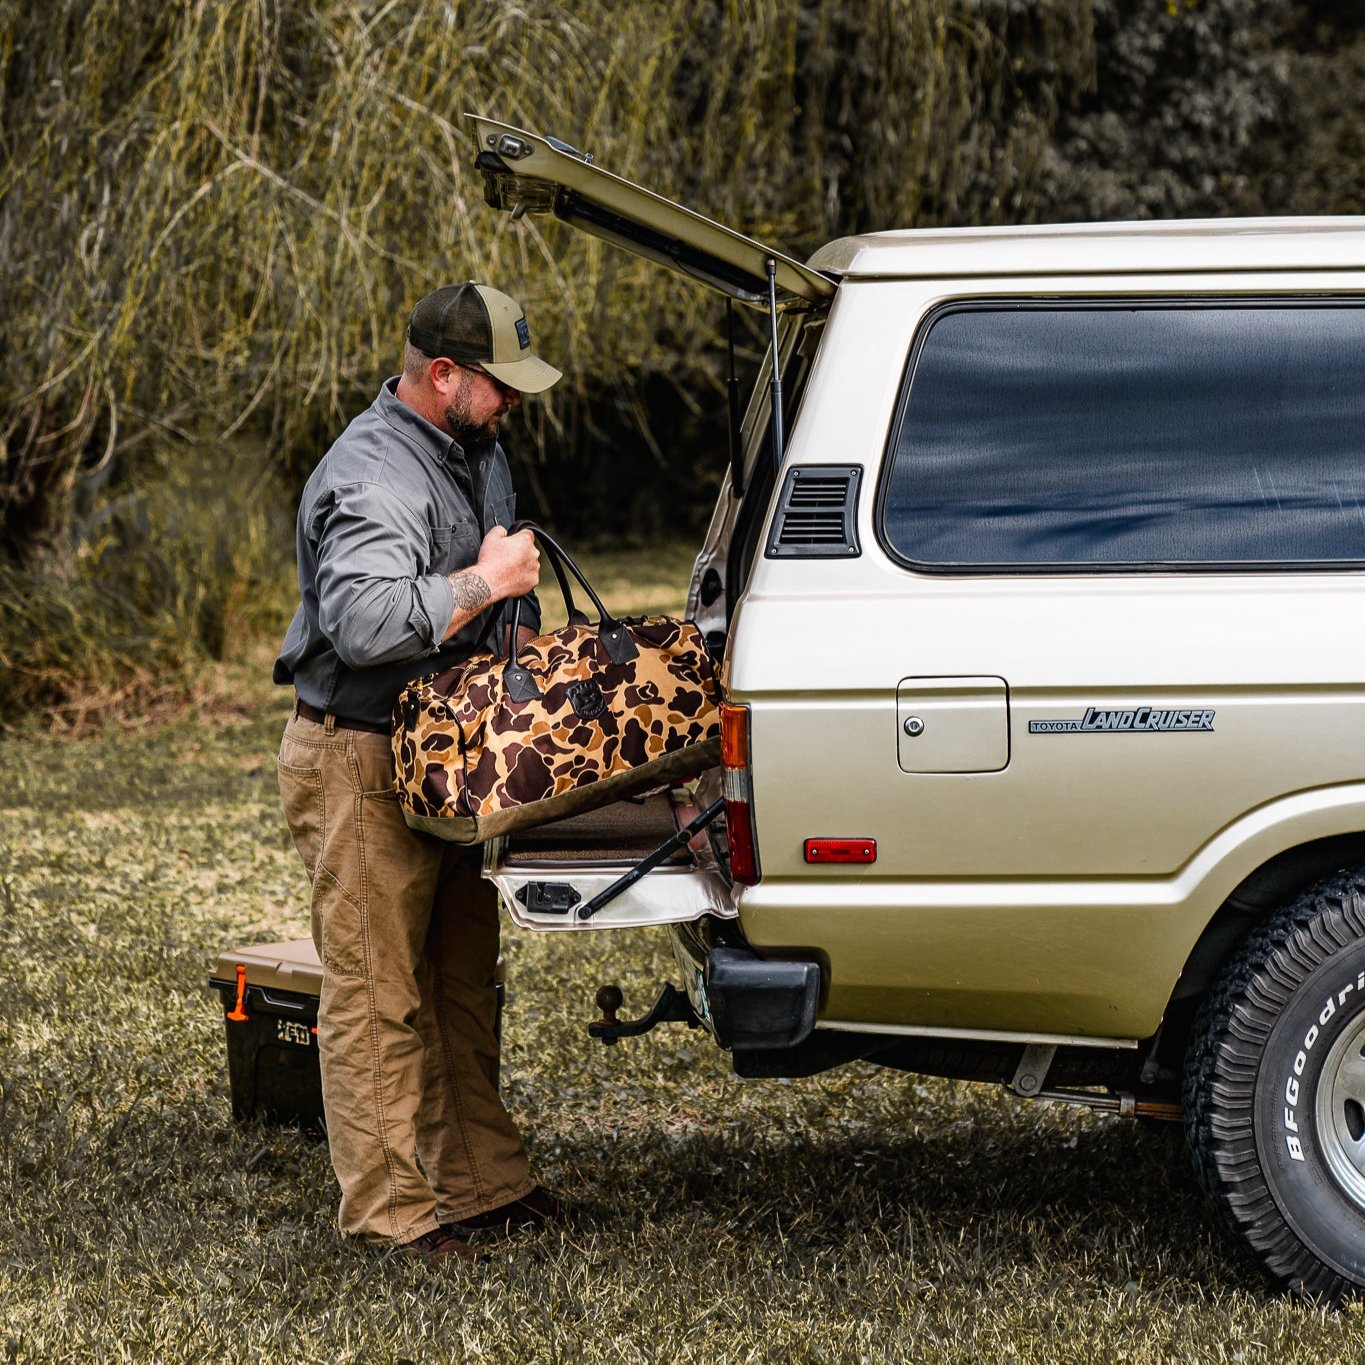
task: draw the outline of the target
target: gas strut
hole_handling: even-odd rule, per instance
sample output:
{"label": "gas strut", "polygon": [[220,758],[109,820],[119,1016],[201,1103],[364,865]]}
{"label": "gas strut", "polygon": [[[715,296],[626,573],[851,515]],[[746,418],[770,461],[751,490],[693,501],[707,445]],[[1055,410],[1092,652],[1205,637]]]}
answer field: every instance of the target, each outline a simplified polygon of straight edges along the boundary
{"label": "gas strut", "polygon": [[729,451],[732,495],[737,499],[743,497],[744,489],[739,384],[735,363],[735,314],[733,298],[726,298],[728,365],[727,386]]}
{"label": "gas strut", "polygon": [[766,262],[768,285],[772,355],[772,378],[770,382],[770,398],[772,425],[772,450],[775,472],[780,474],[784,456],[783,441],[782,385],[780,366],[778,331],[778,316],[775,277],[776,273],[776,260],[770,256]]}
{"label": "gas strut", "polygon": [[720,798],[686,826],[638,863],[629,871],[577,909],[576,915],[579,920],[587,920],[609,902],[628,889],[644,876],[662,864],[716,818],[724,808],[724,799]]}

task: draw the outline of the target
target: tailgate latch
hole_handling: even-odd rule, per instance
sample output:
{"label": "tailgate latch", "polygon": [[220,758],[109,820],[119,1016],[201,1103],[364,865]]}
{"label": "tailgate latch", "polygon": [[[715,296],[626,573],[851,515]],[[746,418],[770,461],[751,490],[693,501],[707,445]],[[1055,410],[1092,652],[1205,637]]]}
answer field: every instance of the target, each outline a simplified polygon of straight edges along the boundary
{"label": "tailgate latch", "polygon": [[560,882],[529,882],[517,890],[515,896],[531,913],[554,914],[568,914],[581,901],[581,894],[571,885]]}

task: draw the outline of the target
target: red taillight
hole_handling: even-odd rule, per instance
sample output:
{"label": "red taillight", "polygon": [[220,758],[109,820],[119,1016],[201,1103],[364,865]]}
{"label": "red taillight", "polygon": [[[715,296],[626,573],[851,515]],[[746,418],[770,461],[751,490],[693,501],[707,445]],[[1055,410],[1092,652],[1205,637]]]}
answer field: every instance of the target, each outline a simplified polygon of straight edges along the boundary
{"label": "red taillight", "polygon": [[748,707],[722,703],[720,707],[723,780],[731,874],[735,881],[748,885],[756,884],[761,879],[753,817],[748,722]]}

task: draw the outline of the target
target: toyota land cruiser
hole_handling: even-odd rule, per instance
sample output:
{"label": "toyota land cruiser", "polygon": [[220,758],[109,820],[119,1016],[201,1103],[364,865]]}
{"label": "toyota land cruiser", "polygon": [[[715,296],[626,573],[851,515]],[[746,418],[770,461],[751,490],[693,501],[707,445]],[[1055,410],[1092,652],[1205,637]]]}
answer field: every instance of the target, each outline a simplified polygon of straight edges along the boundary
{"label": "toyota land cruiser", "polygon": [[[704,1025],[745,1076],[802,1076],[856,1058],[913,1071],[1003,1083],[1019,1094],[1184,1122],[1198,1175],[1232,1230],[1277,1283],[1328,1298],[1365,1287],[1365,630],[1365,285],[1365,219],[1222,221],[878,233],[831,242],[803,265],[607,173],[566,145],[480,118],[471,121],[490,203],[515,213],[547,211],[766,313],[774,343],[749,405],[693,580],[689,608],[722,662],[724,766],[690,788],[490,844],[486,864],[516,922],[541,930],[667,924],[682,979],[642,1020],[618,1019],[619,993],[603,990],[597,1036],[612,1040],[673,1018]],[[641,857],[689,825],[698,831],[642,865]],[[724,823],[694,818],[723,800]]]}

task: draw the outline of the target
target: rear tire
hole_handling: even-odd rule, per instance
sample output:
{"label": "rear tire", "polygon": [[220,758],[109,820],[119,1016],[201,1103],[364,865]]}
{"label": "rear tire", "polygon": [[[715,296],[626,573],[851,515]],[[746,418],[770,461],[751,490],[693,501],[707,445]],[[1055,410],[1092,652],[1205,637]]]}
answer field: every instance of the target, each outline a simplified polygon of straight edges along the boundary
{"label": "rear tire", "polygon": [[1188,1139],[1197,1175],[1227,1225],[1261,1268],[1279,1285],[1307,1298],[1332,1300],[1365,1290],[1365,874],[1340,875],[1297,900],[1252,933],[1209,992],[1194,1027],[1185,1072],[1184,1104]]}

